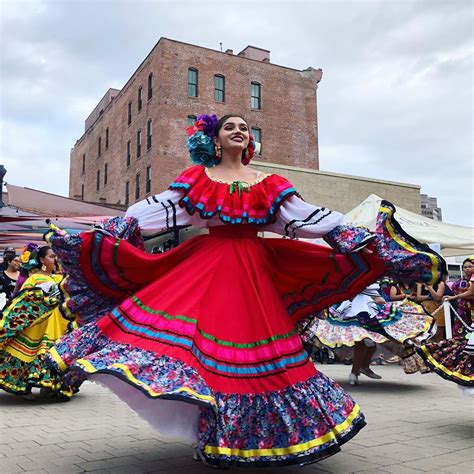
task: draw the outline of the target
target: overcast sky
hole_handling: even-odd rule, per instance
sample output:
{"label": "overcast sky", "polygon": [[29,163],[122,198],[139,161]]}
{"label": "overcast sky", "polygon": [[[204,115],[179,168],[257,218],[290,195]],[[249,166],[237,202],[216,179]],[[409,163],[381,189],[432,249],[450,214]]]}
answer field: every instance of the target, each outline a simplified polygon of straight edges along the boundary
{"label": "overcast sky", "polygon": [[67,195],[70,149],[83,132],[84,120],[109,87],[121,88],[161,36],[219,50],[219,42],[236,53],[249,44],[270,50],[272,63],[300,69],[310,66],[323,69],[323,78],[318,90],[320,149],[320,169],[421,185],[422,192],[438,198],[446,222],[464,225],[473,225],[473,61],[473,4],[472,0],[298,1],[150,1],[42,1],[0,0],[1,100],[0,162],[9,170],[6,179],[10,183]]}

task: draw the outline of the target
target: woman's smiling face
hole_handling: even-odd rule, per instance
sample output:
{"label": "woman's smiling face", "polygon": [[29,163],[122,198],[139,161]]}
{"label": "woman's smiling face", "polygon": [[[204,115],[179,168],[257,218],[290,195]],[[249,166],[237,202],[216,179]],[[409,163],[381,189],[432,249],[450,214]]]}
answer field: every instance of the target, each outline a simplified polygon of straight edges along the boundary
{"label": "woman's smiling face", "polygon": [[227,150],[231,151],[237,149],[244,151],[248,145],[250,137],[247,123],[241,117],[229,117],[224,123],[219,132],[216,143],[221,146],[224,151]]}

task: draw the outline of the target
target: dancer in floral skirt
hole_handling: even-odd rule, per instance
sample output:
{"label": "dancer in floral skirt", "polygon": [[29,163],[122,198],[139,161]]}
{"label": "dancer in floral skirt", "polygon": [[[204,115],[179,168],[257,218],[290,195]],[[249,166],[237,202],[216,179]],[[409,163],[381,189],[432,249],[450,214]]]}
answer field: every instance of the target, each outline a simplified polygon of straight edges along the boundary
{"label": "dancer in floral skirt", "polygon": [[[366,424],[359,407],[343,389],[316,369],[308,357],[296,329],[296,322],[326,307],[352,297],[385,273],[413,281],[437,281],[443,262],[440,257],[405,234],[393,219],[394,207],[383,202],[377,234],[341,225],[342,214],[304,202],[290,182],[279,175],[261,173],[247,166],[255,150],[247,122],[238,115],[226,115],[219,120],[214,116],[201,116],[189,130],[188,147],[194,164],[172,182],[169,189],[132,206],[126,216],[137,219],[143,233],[153,233],[185,224],[209,229],[208,235],[200,235],[163,254],[149,255],[105,232],[83,233],[75,243],[53,230],[48,237],[53,247],[78,253],[76,277],[88,283],[104,315],[64,337],[50,354],[50,363],[67,378],[85,377],[106,385],[161,432],[196,443],[198,454],[205,462],[217,466],[269,466],[312,463],[334,454]],[[296,237],[325,238],[334,248],[298,241]],[[256,234],[263,230],[282,234],[286,239],[262,239]]]}

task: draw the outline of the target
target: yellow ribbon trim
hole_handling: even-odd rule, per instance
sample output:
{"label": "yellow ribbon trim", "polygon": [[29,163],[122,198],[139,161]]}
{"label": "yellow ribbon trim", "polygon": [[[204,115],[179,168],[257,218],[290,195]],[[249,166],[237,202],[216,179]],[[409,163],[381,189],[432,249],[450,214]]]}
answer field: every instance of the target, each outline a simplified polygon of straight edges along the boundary
{"label": "yellow ribbon trim", "polygon": [[[432,277],[429,283],[434,284],[436,281],[435,276],[438,272],[438,261],[436,257],[429,253],[420,251],[411,246],[406,242],[405,242],[398,237],[391,224],[387,219],[386,223],[387,229],[395,241],[404,248],[412,252],[417,253],[428,255],[432,263],[433,268],[431,274],[432,272]],[[385,207],[381,207],[379,211],[385,212],[391,215],[393,214],[392,209]]]}
{"label": "yellow ribbon trim", "polygon": [[[155,391],[150,387],[143,382],[135,378],[127,366],[123,364],[118,363],[110,364],[110,367],[117,368],[121,370],[128,380],[132,382],[133,384],[141,387],[145,389],[147,393],[153,397],[157,397],[161,396],[165,394],[170,394],[182,392],[186,392],[199,399],[204,401],[209,402],[213,405],[217,405],[216,404],[214,397],[209,396],[205,396],[198,393],[187,387],[182,387],[178,389],[173,392],[159,392]],[[85,371],[90,374],[93,374],[97,372],[95,368],[91,363],[84,359],[79,359],[75,362],[82,366]]]}
{"label": "yellow ribbon trim", "polygon": [[354,419],[360,414],[360,408],[358,404],[355,404],[351,413],[344,422],[336,426],[328,433],[320,437],[304,443],[283,448],[253,449],[246,450],[222,447],[214,446],[206,446],[204,450],[206,454],[237,456],[243,458],[270,456],[278,456],[299,453],[306,451],[312,448],[326,443],[336,438],[335,432],[338,434],[345,431],[352,423]]}
{"label": "yellow ribbon trim", "polygon": [[77,318],[77,314],[71,312],[71,311],[68,306],[68,301],[72,300],[71,299],[70,295],[63,286],[68,278],[67,275],[61,282],[59,286],[64,296],[64,300],[61,304],[61,307],[66,315],[67,315],[67,320],[72,321]]}
{"label": "yellow ribbon trim", "polygon": [[64,372],[67,368],[67,366],[58,353],[56,348],[54,346],[52,349],[51,347],[49,354],[57,364],[60,369],[60,370]]}
{"label": "yellow ribbon trim", "polygon": [[448,369],[444,366],[442,365],[433,358],[427,349],[426,346],[421,346],[421,348],[427,359],[433,366],[450,376],[453,376],[457,378],[465,381],[472,382],[474,381],[474,376],[467,376],[458,372],[452,371]]}

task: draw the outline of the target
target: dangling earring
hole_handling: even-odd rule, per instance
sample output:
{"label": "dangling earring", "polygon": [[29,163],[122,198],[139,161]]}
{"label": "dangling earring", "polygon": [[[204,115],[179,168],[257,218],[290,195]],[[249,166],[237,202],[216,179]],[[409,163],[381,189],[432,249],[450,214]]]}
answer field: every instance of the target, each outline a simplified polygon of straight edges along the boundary
{"label": "dangling earring", "polygon": [[44,272],[48,271],[47,270],[47,268],[44,264],[41,266],[41,270]]}
{"label": "dangling earring", "polygon": [[215,155],[219,160],[222,156],[222,147],[220,145],[216,145],[215,148]]}

